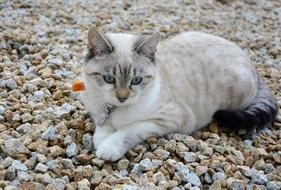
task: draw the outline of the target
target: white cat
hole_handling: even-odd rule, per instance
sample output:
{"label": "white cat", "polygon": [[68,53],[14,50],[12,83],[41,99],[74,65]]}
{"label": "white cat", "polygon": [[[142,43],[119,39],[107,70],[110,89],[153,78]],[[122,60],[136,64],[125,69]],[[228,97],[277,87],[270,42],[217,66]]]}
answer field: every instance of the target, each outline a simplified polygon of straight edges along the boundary
{"label": "white cat", "polygon": [[166,40],[158,44],[160,37],[158,33],[148,37],[130,34],[114,33],[102,34],[93,29],[88,32],[88,42],[89,50],[83,68],[82,75],[86,88],[81,94],[82,100],[87,110],[91,113],[96,124],[94,142],[97,157],[114,161],[120,159],[128,150],[149,137],[155,135],[159,136],[173,132],[178,132],[189,134],[205,126],[214,119],[227,127],[261,127],[274,121],[277,111],[277,107],[274,98],[258,75],[250,60],[240,48],[233,43],[222,38],[198,32],[187,32]]}

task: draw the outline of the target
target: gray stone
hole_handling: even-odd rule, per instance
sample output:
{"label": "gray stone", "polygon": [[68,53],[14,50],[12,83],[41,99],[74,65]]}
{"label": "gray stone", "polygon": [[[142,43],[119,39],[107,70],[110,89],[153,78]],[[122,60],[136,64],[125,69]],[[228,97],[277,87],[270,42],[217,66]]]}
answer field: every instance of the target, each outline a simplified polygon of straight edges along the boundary
{"label": "gray stone", "polygon": [[13,167],[11,166],[7,169],[6,174],[6,179],[11,181],[15,179],[16,177],[16,169]]}
{"label": "gray stone", "polygon": [[57,132],[55,128],[53,127],[48,127],[48,129],[44,132],[42,133],[41,138],[45,140],[54,140],[55,138],[55,136]]}
{"label": "gray stone", "polygon": [[68,176],[63,176],[61,179],[67,184],[71,183],[70,182],[70,180]]}
{"label": "gray stone", "polygon": [[229,189],[232,190],[244,190],[245,186],[244,185],[241,181],[234,181],[230,184]]}
{"label": "gray stone", "polygon": [[227,176],[226,177],[225,173],[221,172],[218,172],[214,173],[212,177],[213,181],[220,180],[224,180]]}
{"label": "gray stone", "polygon": [[272,164],[268,163],[270,164],[265,164],[264,167],[264,171],[266,174],[273,173],[271,172],[275,171],[275,166],[274,168],[273,164]]}
{"label": "gray stone", "polygon": [[65,189],[66,184],[65,181],[59,178],[57,178],[53,180],[52,181],[50,185],[53,187],[55,187],[55,189]]}
{"label": "gray stone", "polygon": [[19,187],[10,185],[8,186],[7,186],[3,189],[6,190],[18,190],[18,188]]}
{"label": "gray stone", "polygon": [[120,170],[119,174],[123,177],[124,177],[128,176],[129,172],[125,169],[126,170]]}
{"label": "gray stone", "polygon": [[155,155],[159,158],[165,160],[169,157],[170,153],[170,152],[167,151],[162,149],[156,149],[154,152]]}
{"label": "gray stone", "polygon": [[48,64],[59,66],[63,65],[63,60],[60,58],[53,58],[48,60]]}
{"label": "gray stone", "polygon": [[135,164],[133,167],[132,171],[130,171],[134,174],[140,174],[142,170],[142,166],[139,164]]}
{"label": "gray stone", "polygon": [[139,188],[135,186],[126,184],[122,187],[122,190],[138,190]]}
{"label": "gray stone", "polygon": [[92,135],[91,135],[88,133],[87,133],[83,135],[82,142],[84,146],[87,150],[91,150],[90,151],[94,149],[93,142],[92,138],[93,139]]}
{"label": "gray stone", "polygon": [[125,159],[121,159],[123,160],[118,161],[117,166],[118,170],[124,170],[128,168],[130,162],[128,161],[130,160]]}
{"label": "gray stone", "polygon": [[10,157],[6,157],[5,159],[0,162],[1,165],[5,167],[3,168],[6,168],[10,166],[14,160],[14,159]]}
{"label": "gray stone", "polygon": [[252,146],[253,145],[253,141],[248,139],[244,141],[245,145],[248,146]]}
{"label": "gray stone", "polygon": [[24,113],[26,114],[21,115],[22,122],[24,123],[29,122],[33,120],[33,116],[29,113]]}
{"label": "gray stone", "polygon": [[152,165],[156,167],[161,166],[163,163],[163,161],[158,159],[153,159],[152,161]]}
{"label": "gray stone", "polygon": [[72,157],[77,155],[78,153],[78,147],[77,146],[74,142],[72,143],[68,146],[67,145],[66,152],[67,157]]}
{"label": "gray stone", "polygon": [[46,163],[48,160],[46,156],[42,154],[37,154],[37,160],[41,163]]}
{"label": "gray stone", "polygon": [[140,161],[140,165],[142,170],[144,171],[148,171],[154,168],[154,167],[150,159],[149,158],[145,158],[145,159]]}
{"label": "gray stone", "polygon": [[44,173],[48,171],[49,167],[47,165],[40,163],[38,163],[37,166],[36,166],[34,171],[37,172]]}
{"label": "gray stone", "polygon": [[153,178],[157,180],[157,184],[158,183],[162,181],[165,181],[166,179],[164,175],[160,172],[158,172],[154,174],[153,177]]}
{"label": "gray stone", "polygon": [[208,171],[208,167],[206,166],[197,166],[196,169],[196,173],[199,177],[200,176]]}
{"label": "gray stone", "polygon": [[17,174],[18,176],[18,180],[21,182],[31,181],[33,177],[31,177],[33,176],[25,172],[21,171],[20,170]]}
{"label": "gray stone", "polygon": [[26,165],[22,163],[20,163],[22,162],[18,160],[14,160],[12,163],[11,167],[15,168],[17,170],[23,171],[27,171],[28,169]]}
{"label": "gray stone", "polygon": [[176,164],[176,169],[178,172],[177,171],[178,176],[182,179],[180,180],[186,180],[186,176],[189,174],[189,170],[185,164],[184,166],[184,164],[180,162]]}
{"label": "gray stone", "polygon": [[61,108],[69,113],[76,110],[76,106],[74,106],[68,103],[64,103],[61,107]]}
{"label": "gray stone", "polygon": [[267,176],[258,171],[252,171],[251,178],[252,178],[252,182],[254,183],[261,184],[261,185],[267,183],[268,181],[268,180]]}
{"label": "gray stone", "polygon": [[91,162],[93,165],[99,167],[97,168],[102,168],[102,167],[104,164],[104,160],[97,158],[95,158],[91,160]]}
{"label": "gray stone", "polygon": [[93,173],[91,179],[91,184],[92,184],[96,185],[100,183],[103,177],[101,172],[99,171],[93,171]]}
{"label": "gray stone", "polygon": [[198,159],[198,157],[195,153],[191,152],[186,152],[184,158],[184,159],[187,163],[196,162]]}
{"label": "gray stone", "polygon": [[24,123],[26,124],[23,124],[16,128],[17,131],[21,133],[25,133],[23,134],[28,133],[32,130],[32,125],[28,123]]}
{"label": "gray stone", "polygon": [[63,159],[62,162],[65,168],[70,169],[74,169],[75,167],[72,160],[70,159]]}
{"label": "gray stone", "polygon": [[267,183],[266,186],[267,190],[280,190],[281,188],[280,184],[278,185],[275,181],[271,181]]}
{"label": "gray stone", "polygon": [[249,177],[250,177],[252,173],[251,169],[247,166],[239,166],[237,167],[238,169],[244,176]]}
{"label": "gray stone", "polygon": [[205,173],[204,175],[204,179],[206,183],[211,184],[213,181],[211,177],[208,173]]}
{"label": "gray stone", "polygon": [[45,185],[52,183],[53,180],[48,173],[46,173],[42,175],[41,179],[41,183],[43,183]]}
{"label": "gray stone", "polygon": [[90,190],[90,181],[89,183],[88,179],[84,179],[82,180],[77,182],[77,184],[78,190]]}
{"label": "gray stone", "polygon": [[4,115],[5,111],[5,107],[1,105],[0,106],[0,115]]}
{"label": "gray stone", "polygon": [[42,91],[35,91],[34,93],[34,97],[38,100],[42,100],[45,96],[45,93]]}
{"label": "gray stone", "polygon": [[192,173],[187,174],[186,179],[186,181],[190,183],[195,186],[200,186],[201,184],[201,182],[199,178],[196,174],[192,172]]}
{"label": "gray stone", "polygon": [[6,80],[5,83],[7,88],[11,90],[15,90],[17,88],[17,84],[15,80],[11,78],[11,79]]}

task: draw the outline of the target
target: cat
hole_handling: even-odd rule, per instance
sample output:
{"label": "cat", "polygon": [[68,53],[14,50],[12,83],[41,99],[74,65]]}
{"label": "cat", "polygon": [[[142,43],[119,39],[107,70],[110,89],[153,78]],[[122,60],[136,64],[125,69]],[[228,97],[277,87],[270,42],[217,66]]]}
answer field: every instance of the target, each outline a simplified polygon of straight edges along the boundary
{"label": "cat", "polygon": [[123,157],[129,149],[151,136],[161,136],[174,132],[189,134],[204,127],[213,120],[217,120],[222,125],[230,127],[241,127],[245,128],[260,127],[273,122],[277,112],[277,105],[274,98],[245,53],[234,43],[222,38],[200,32],[186,32],[161,42],[159,33],[147,36],[119,33],[108,33],[104,34],[92,28],[88,33],[88,51],[81,74],[85,84],[86,90],[81,93],[82,102],[93,117],[96,127],[93,139],[97,157],[107,160],[115,161]]}

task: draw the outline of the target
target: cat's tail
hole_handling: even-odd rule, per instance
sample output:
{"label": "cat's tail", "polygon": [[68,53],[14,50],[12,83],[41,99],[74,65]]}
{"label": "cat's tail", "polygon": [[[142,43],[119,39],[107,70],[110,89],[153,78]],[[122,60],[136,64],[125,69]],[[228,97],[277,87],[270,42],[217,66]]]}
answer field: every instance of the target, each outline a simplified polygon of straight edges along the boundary
{"label": "cat's tail", "polygon": [[250,105],[243,109],[239,110],[220,110],[214,113],[213,118],[215,120],[222,126],[234,129],[239,129],[262,128],[269,124],[273,124],[274,121],[277,114],[278,108],[276,101],[265,83],[260,77],[259,79],[259,85],[258,89],[257,94],[254,100]]}

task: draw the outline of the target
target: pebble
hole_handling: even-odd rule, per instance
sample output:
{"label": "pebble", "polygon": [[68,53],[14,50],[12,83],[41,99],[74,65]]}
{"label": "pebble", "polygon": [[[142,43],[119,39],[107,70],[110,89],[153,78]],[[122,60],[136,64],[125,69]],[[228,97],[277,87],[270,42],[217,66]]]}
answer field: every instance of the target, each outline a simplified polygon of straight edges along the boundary
{"label": "pebble", "polygon": [[208,168],[207,166],[197,166],[196,169],[196,174],[197,176],[201,176],[203,174],[207,172]]}
{"label": "pebble", "polygon": [[221,186],[219,181],[215,181],[209,188],[209,190],[221,190]]}
{"label": "pebble", "polygon": [[5,159],[0,162],[1,165],[5,168],[9,167],[12,163],[13,163],[14,159],[10,157],[6,157]]}
{"label": "pebble", "polygon": [[59,66],[61,66],[63,64],[63,60],[59,58],[52,58],[54,59],[49,59],[48,62],[48,64]]}
{"label": "pebble", "polygon": [[134,164],[133,168],[131,172],[134,174],[140,174],[142,170],[142,166],[139,164]]}
{"label": "pebble", "polygon": [[184,164],[180,162],[176,164],[176,170],[178,171],[177,173],[181,179],[181,180],[185,180],[187,175],[189,174],[189,170],[185,164],[184,166]]}
{"label": "pebble", "polygon": [[244,190],[245,188],[244,184],[240,181],[236,180],[234,181],[233,181],[229,187],[230,190]]}
{"label": "pebble", "polygon": [[198,157],[195,153],[191,152],[186,152],[184,158],[184,159],[187,163],[196,162],[198,159]]}
{"label": "pebble", "polygon": [[91,160],[91,162],[93,165],[99,167],[97,168],[102,168],[102,167],[104,164],[104,160],[97,158],[95,158]]}
{"label": "pebble", "polygon": [[241,173],[247,177],[249,177],[253,174],[252,173],[251,169],[247,166],[239,166],[237,167],[240,172],[241,170]]}
{"label": "pebble", "polygon": [[268,174],[273,172],[274,170],[275,172],[275,166],[274,168],[273,164],[265,164],[264,166],[264,170],[265,174]]}
{"label": "pebble", "polygon": [[14,167],[10,166],[6,171],[6,177],[5,175],[6,179],[7,179],[11,181],[15,179],[16,177],[16,169]]}
{"label": "pebble", "polygon": [[123,190],[138,190],[139,188],[131,185],[127,185],[127,184],[123,186],[122,189]]}
{"label": "pebble", "polygon": [[20,182],[24,182],[31,181],[33,179],[32,175],[31,175],[26,172],[18,172],[17,175],[18,175],[18,179]]}
{"label": "pebble", "polygon": [[0,115],[4,115],[5,111],[5,107],[1,105],[0,106]]}
{"label": "pebble", "polygon": [[9,79],[5,81],[6,87],[10,90],[15,90],[17,88],[17,84],[15,80],[11,78],[12,79]]}
{"label": "pebble", "polygon": [[224,180],[226,177],[225,173],[221,172],[217,172],[215,173],[214,173],[212,177],[213,181],[220,180]]}
{"label": "pebble", "polygon": [[33,116],[29,113],[26,113],[22,115],[21,118],[23,123],[29,122],[33,120]]}
{"label": "pebble", "polygon": [[23,134],[31,132],[32,128],[32,125],[28,123],[24,123],[26,124],[23,124],[16,128],[17,131],[21,133],[25,133]]}
{"label": "pebble", "polygon": [[185,176],[186,181],[192,184],[192,185],[199,186],[201,185],[201,182],[199,178],[195,173],[191,172],[192,173],[187,174],[187,176]]}
{"label": "pebble", "polygon": [[11,163],[11,167],[15,168],[17,170],[23,171],[27,171],[28,169],[25,164],[21,163],[21,161],[17,160],[13,160],[12,165]]}
{"label": "pebble", "polygon": [[144,171],[148,171],[152,169],[153,169],[154,166],[153,165],[150,159],[149,158],[145,158],[145,159],[140,161],[140,165],[142,170]]}
{"label": "pebble", "polygon": [[49,167],[47,165],[40,163],[38,163],[34,170],[35,172],[44,173],[48,171]]}
{"label": "pebble", "polygon": [[118,161],[117,166],[118,170],[121,170],[119,171],[127,169],[129,165],[130,161],[129,163],[129,160],[125,159],[121,159],[123,160]]}
{"label": "pebble", "polygon": [[281,188],[280,184],[281,186],[281,183],[279,183],[279,186],[275,181],[271,181],[266,184],[266,189],[269,190],[280,190]]}
{"label": "pebble", "polygon": [[87,179],[83,179],[83,180],[77,182],[77,184],[78,190],[90,190],[90,183]]}
{"label": "pebble", "polygon": [[89,134],[89,133],[85,133],[87,134],[83,135],[82,142],[85,148],[90,151],[93,150],[94,146],[93,144],[93,140],[91,139],[93,139],[92,135]]}
{"label": "pebble", "polygon": [[167,151],[162,149],[158,149],[154,151],[154,154],[159,158],[165,160],[169,157],[170,153],[170,152]]}
{"label": "pebble", "polygon": [[42,133],[41,138],[45,140],[54,140],[55,138],[55,136],[57,132],[55,128],[53,127],[48,127],[48,129],[44,132]]}
{"label": "pebble", "polygon": [[252,178],[252,182],[255,183],[262,185],[268,182],[268,180],[267,176],[258,171],[252,171],[251,178]]}
{"label": "pebble", "polygon": [[78,153],[78,147],[77,146],[74,142],[72,143],[68,146],[67,145],[66,152],[67,157],[69,157],[69,158],[77,155]]}

